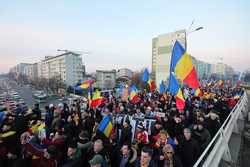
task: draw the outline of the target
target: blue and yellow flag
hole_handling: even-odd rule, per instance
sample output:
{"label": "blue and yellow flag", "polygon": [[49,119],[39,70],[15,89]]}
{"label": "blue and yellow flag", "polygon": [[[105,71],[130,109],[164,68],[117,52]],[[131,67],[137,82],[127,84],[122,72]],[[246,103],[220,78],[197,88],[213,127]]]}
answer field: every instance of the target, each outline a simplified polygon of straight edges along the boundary
{"label": "blue and yellow flag", "polygon": [[98,130],[103,133],[106,137],[109,137],[112,131],[113,126],[112,124],[109,116],[105,116],[99,125]]}

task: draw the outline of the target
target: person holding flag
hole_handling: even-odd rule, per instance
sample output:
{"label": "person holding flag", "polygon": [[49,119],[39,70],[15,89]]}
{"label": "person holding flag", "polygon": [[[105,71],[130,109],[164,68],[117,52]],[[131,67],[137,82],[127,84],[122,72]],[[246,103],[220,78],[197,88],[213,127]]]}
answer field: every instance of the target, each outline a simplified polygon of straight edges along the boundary
{"label": "person holding flag", "polygon": [[143,73],[142,80],[142,81],[146,83],[148,85],[151,92],[154,92],[156,88],[155,82],[150,78],[148,69],[146,67]]}

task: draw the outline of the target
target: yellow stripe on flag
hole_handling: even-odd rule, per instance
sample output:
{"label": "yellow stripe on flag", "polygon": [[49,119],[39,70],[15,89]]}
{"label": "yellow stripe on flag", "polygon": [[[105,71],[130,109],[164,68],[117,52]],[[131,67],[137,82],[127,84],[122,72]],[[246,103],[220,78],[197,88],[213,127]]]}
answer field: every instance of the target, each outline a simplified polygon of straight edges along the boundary
{"label": "yellow stripe on flag", "polygon": [[193,68],[193,64],[191,59],[189,55],[185,52],[181,59],[180,59],[176,65],[175,70],[175,74],[177,77],[178,78],[182,80],[183,81],[192,70]]}
{"label": "yellow stripe on flag", "polygon": [[112,123],[110,121],[104,131],[105,136],[109,137],[111,133],[112,129]]}

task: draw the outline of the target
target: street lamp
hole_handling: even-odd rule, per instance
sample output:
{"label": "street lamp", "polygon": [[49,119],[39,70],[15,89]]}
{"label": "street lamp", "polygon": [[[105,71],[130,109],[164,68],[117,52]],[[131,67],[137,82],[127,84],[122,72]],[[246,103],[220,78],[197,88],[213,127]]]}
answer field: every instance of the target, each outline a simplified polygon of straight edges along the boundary
{"label": "street lamp", "polygon": [[187,51],[187,36],[192,33],[203,29],[205,28],[201,26],[195,29],[190,31],[190,29],[189,27],[189,31],[185,31],[185,39],[186,37],[185,42],[185,48]]}
{"label": "street lamp", "polygon": [[191,31],[186,32],[186,35],[188,35],[196,31],[198,31],[204,28],[205,27],[199,27]]}

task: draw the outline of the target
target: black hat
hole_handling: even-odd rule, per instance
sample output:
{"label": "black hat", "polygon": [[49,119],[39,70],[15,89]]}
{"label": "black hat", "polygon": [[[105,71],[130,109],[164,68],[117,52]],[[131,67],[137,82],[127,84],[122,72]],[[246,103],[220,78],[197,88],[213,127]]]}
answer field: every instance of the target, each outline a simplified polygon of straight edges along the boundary
{"label": "black hat", "polygon": [[75,141],[71,141],[68,146],[70,148],[77,148],[77,142]]}

